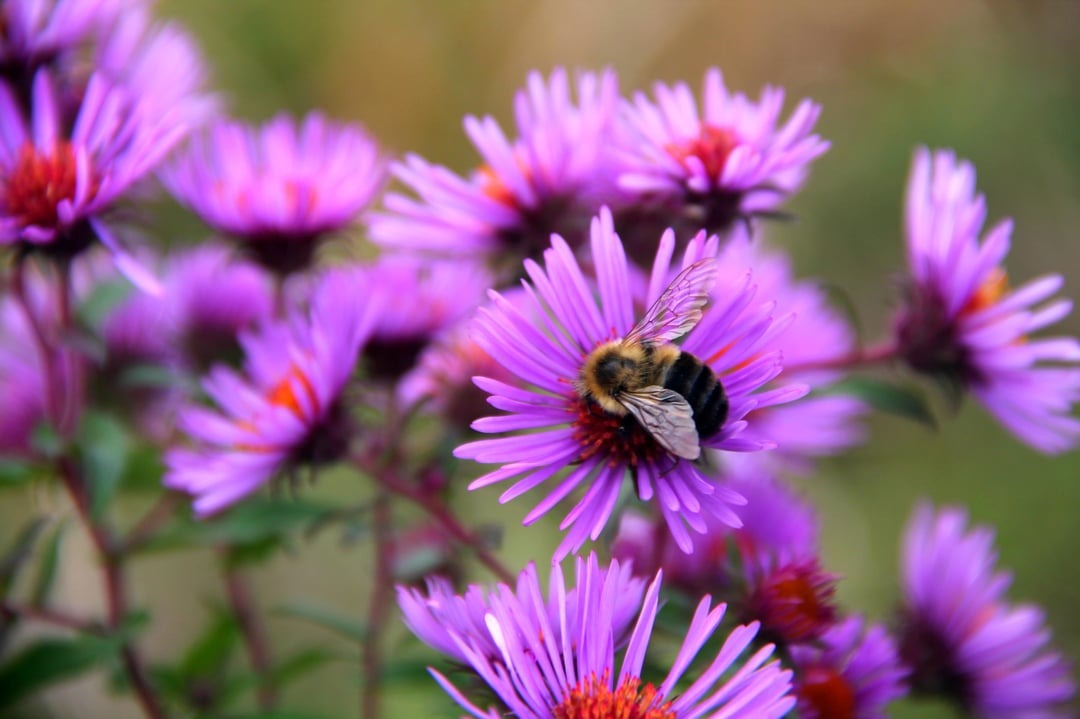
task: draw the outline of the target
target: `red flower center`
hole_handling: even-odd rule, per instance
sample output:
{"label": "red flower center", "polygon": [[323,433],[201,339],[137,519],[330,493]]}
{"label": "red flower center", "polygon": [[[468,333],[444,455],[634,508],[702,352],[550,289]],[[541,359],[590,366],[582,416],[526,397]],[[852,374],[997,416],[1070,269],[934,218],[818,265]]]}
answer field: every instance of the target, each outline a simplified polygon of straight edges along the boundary
{"label": "red flower center", "polygon": [[299,385],[308,400],[308,406],[318,408],[318,400],[317,395],[309,379],[297,365],[293,364],[285,375],[270,391],[267,396],[267,400],[272,404],[290,409],[301,421],[306,417],[296,389]]}
{"label": "red flower center", "polygon": [[76,162],[74,150],[69,142],[61,141],[55,145],[52,152],[47,154],[41,153],[29,142],[20,147],[17,159],[4,185],[4,203],[8,214],[17,217],[22,224],[29,226],[54,227],[58,224],[57,206],[63,200],[74,199],[76,188]]}
{"label": "red flower center", "polygon": [[640,463],[655,462],[668,453],[656,441],[631,415],[617,416],[607,412],[594,402],[575,396],[572,400],[572,407],[576,415],[573,437],[583,447],[577,461],[584,461],[596,455],[606,456],[611,466],[628,466],[635,467]]}
{"label": "red flower center", "polygon": [[609,689],[610,672],[606,671],[599,680],[593,675],[571,690],[561,702],[553,708],[552,719],[675,719],[676,715],[670,708],[671,702],[663,702],[655,687],[648,683],[642,688],[640,678],[628,676],[616,690]]}
{"label": "red flower center", "polygon": [[808,719],[854,719],[856,699],[854,690],[848,681],[832,667],[814,666],[805,671],[800,681],[797,692],[800,700],[800,714]]}
{"label": "red flower center", "polygon": [[751,601],[751,611],[755,618],[761,620],[764,631],[780,641],[788,643],[810,641],[820,636],[835,621],[835,609],[833,602],[835,578],[821,570],[814,560],[785,566],[769,574],[757,589]]}
{"label": "red flower center", "polygon": [[730,154],[738,144],[738,139],[732,130],[703,124],[698,137],[682,143],[672,143],[666,146],[667,152],[684,166],[688,168],[686,160],[690,157],[697,157],[703,165],[709,178],[715,181],[720,177]]}

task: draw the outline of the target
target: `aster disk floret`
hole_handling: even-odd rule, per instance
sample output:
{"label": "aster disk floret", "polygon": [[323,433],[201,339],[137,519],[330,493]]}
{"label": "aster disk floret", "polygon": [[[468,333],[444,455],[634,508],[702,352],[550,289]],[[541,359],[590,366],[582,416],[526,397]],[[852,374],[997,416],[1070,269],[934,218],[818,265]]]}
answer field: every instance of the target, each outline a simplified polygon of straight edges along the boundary
{"label": "aster disk floret", "polygon": [[348,449],[352,426],[342,399],[343,390],[356,365],[360,347],[372,331],[379,304],[377,297],[359,297],[352,273],[340,269],[323,278],[307,314],[295,308],[286,320],[266,323],[256,331],[243,333],[240,339],[246,358],[246,377],[220,364],[205,379],[202,386],[219,407],[216,412],[194,404],[181,411],[178,426],[196,442],[195,448],[176,448],[167,453],[165,485],[195,495],[194,508],[199,516],[214,513],[249,495],[280,472],[305,464],[315,465],[340,459]]}
{"label": "aster disk floret", "polygon": [[796,673],[795,683],[800,719],[887,719],[886,706],[907,694],[906,679],[907,671],[900,660],[895,643],[883,626],[866,624],[861,617],[853,616],[840,621],[825,634],[817,645],[800,645],[791,648],[791,657]]}
{"label": "aster disk floret", "polygon": [[918,507],[906,527],[902,555],[902,579],[904,598],[901,621],[900,651],[910,669],[913,692],[946,696],[974,717],[997,719],[1074,716],[1065,706],[1075,695],[1076,687],[1063,657],[1049,647],[1050,637],[1043,610],[1031,605],[1011,605],[1004,596],[1012,580],[1007,572],[997,571],[992,530],[977,526],[969,528],[965,511],[955,508],[936,510],[927,503]]}
{"label": "aster disk floret", "polygon": [[7,83],[0,84],[0,119],[5,129],[0,138],[0,245],[17,245],[26,251],[35,250],[68,259],[80,253],[97,239],[109,250],[118,269],[143,288],[159,289],[155,280],[125,252],[101,215],[133,185],[155,167],[187,131],[183,125],[162,121],[143,111],[136,97],[97,74],[89,78],[73,127],[67,132],[59,98],[49,73],[41,69],[34,78],[30,123],[25,122],[18,100]]}
{"label": "aster disk floret", "polygon": [[726,232],[736,220],[775,212],[803,183],[811,162],[826,151],[830,144],[811,132],[820,112],[820,106],[808,100],[801,101],[785,124],[776,127],[784,100],[784,90],[767,86],[756,103],[740,93],[728,93],[720,69],[711,67],[705,76],[701,111],[690,88],[684,82],[669,86],[658,82],[654,89],[655,101],[640,92],[624,108],[627,135],[620,145],[618,187],[636,202],[651,203],[673,223],[682,217],[695,227],[705,227],[712,232]]}
{"label": "aster disk floret", "polygon": [[949,151],[930,151],[921,147],[915,154],[907,190],[905,218],[910,279],[907,301],[896,322],[896,340],[900,354],[911,368],[930,375],[949,386],[970,391],[1007,429],[1032,447],[1051,454],[1074,448],[1080,435],[1080,421],[1070,415],[1072,406],[1080,397],[1080,343],[1074,337],[1031,338],[1031,334],[1062,320],[1072,309],[1072,301],[1060,299],[1038,306],[1052,297],[1063,285],[1062,275],[1046,275],[1011,290],[1002,263],[1009,249],[1012,222],[1006,219],[979,238],[986,215],[984,196],[975,194],[975,168]]}
{"label": "aster disk floret", "polygon": [[206,134],[195,137],[183,155],[167,168],[162,177],[174,196],[211,227],[239,244],[264,266],[283,275],[307,268],[320,241],[352,223],[381,187],[385,170],[375,142],[360,126],[331,122],[319,113],[311,113],[298,123],[284,114],[274,118],[260,128],[225,119],[212,124]]}
{"label": "aster disk floret", "polygon": [[[605,209],[591,224],[591,256],[596,269],[595,285],[587,279],[568,244],[554,235],[543,266],[527,260],[524,309],[492,292],[493,306],[480,309],[474,336],[484,350],[517,378],[513,384],[479,376],[477,384],[492,395],[488,402],[509,414],[477,420],[472,427],[482,432],[515,434],[468,443],[455,450],[458,457],[503,465],[473,482],[471,490],[513,479],[501,498],[504,503],[551,480],[555,487],[524,519],[528,525],[576,489],[586,487],[584,494],[560,525],[569,530],[556,554],[557,559],[598,537],[614,509],[625,479],[629,477],[640,500],[655,500],[679,547],[689,553],[694,545],[684,523],[699,533],[706,532],[706,517],[713,515],[732,527],[740,524],[734,508],[744,503],[741,497],[707,474],[704,464],[688,459],[685,445],[676,454],[670,437],[658,436],[659,429],[646,430],[634,415],[615,415],[581,390],[583,374],[593,351],[625,338],[639,321],[638,307],[653,307],[643,318],[660,315],[678,319],[678,310],[668,305],[665,291],[676,274],[670,266],[675,242],[673,232],[664,234],[648,282],[633,282],[622,244],[613,229],[611,214]],[[753,451],[772,447],[768,439],[744,440],[747,413],[803,396],[806,386],[790,385],[762,392],[756,391],[781,371],[780,356],[770,344],[787,320],[772,320],[771,304],[757,302],[749,274],[741,288],[707,307],[685,336],[679,351],[695,356],[721,383],[728,406],[720,427],[710,436],[691,438],[703,448],[733,451]],[[718,242],[701,234],[690,242],[681,262],[684,274],[700,261],[715,257]],[[673,399],[654,387],[654,395]]]}
{"label": "aster disk floret", "polygon": [[[521,574],[516,592],[504,584],[487,596],[483,607],[475,602],[483,593],[471,588],[472,603],[458,596],[455,609],[439,615],[447,624],[437,635],[453,642],[449,654],[463,662],[486,683],[502,706],[482,709],[438,671],[430,670],[437,681],[470,715],[479,719],[492,719],[509,714],[520,719],[589,719],[593,717],[632,717],[636,719],[687,719],[709,715],[739,719],[780,717],[795,704],[790,692],[790,672],[781,671],[777,661],[766,663],[774,648],[770,645],[739,661],[756,634],[756,625],[735,627],[724,641],[713,660],[696,671],[694,681],[681,681],[704,645],[713,637],[725,613],[724,604],[713,607],[707,596],[698,605],[668,675],[656,686],[643,677],[643,666],[659,604],[660,574],[650,583],[642,601],[637,593],[631,636],[624,638],[626,620],[620,610],[630,606],[630,598],[619,593],[627,581],[618,562],[601,569],[594,553],[586,560],[576,560],[576,588],[567,589],[561,567],[553,567],[547,603],[532,565]],[[406,593],[406,617],[416,613],[417,597]]]}
{"label": "aster disk floret", "polygon": [[589,219],[611,194],[613,184],[606,157],[618,100],[617,81],[613,72],[579,73],[574,84],[565,69],[558,68],[546,79],[537,72],[530,73],[526,88],[516,94],[513,108],[519,136],[510,140],[492,117],[465,117],[465,130],[484,162],[468,179],[412,154],[393,167],[393,174],[417,194],[419,200],[394,192],[385,198],[386,212],[373,217],[372,238],[386,246],[471,255],[509,252],[520,258],[535,256],[546,246],[551,232],[559,232],[575,245],[584,239]]}

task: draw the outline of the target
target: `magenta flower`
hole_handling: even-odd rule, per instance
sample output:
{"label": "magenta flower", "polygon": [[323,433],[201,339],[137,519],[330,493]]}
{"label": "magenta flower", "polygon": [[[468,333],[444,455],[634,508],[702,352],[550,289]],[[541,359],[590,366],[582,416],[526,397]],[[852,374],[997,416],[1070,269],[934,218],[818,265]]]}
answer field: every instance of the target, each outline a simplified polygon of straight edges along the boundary
{"label": "magenta flower", "polygon": [[485,293],[493,285],[490,273],[478,262],[462,260],[421,260],[405,256],[383,257],[372,265],[357,271],[356,282],[360,285],[399,299],[388,304],[380,314],[370,341],[365,348],[364,356],[371,373],[382,379],[397,379],[414,367],[420,353],[432,339],[468,315],[483,301]]}
{"label": "magenta flower", "polygon": [[217,231],[233,239],[263,265],[283,275],[309,266],[318,245],[329,235],[348,227],[372,199],[383,181],[383,164],[374,141],[358,126],[331,122],[320,114],[312,112],[299,125],[283,114],[257,129],[231,120],[215,122],[205,135],[195,137],[187,150],[163,172],[163,179],[175,197]]}
{"label": "magenta flower", "polygon": [[35,345],[32,333],[22,309],[7,295],[0,299],[0,394],[4,399],[0,404],[0,457],[30,457],[33,453],[31,441],[35,427],[47,420],[46,391],[47,380],[41,357]]}
{"label": "magenta flower", "polygon": [[795,668],[795,692],[798,698],[798,712],[800,719],[887,719],[887,705],[907,694],[905,680],[907,672],[900,661],[894,641],[883,627],[876,625],[865,627],[862,618],[850,617],[837,624],[824,634],[818,646],[800,645],[791,648],[792,661]]}
{"label": "magenta flower", "polygon": [[711,68],[705,76],[701,111],[686,83],[654,85],[655,103],[639,91],[625,108],[627,135],[620,145],[620,172],[617,184],[635,204],[653,205],[668,224],[684,224],[692,230],[704,227],[711,232],[725,232],[738,220],[772,213],[803,184],[811,162],[826,151],[830,144],[811,133],[821,107],[804,99],[782,127],[776,127],[784,99],[784,90],[767,86],[756,103],[741,94],[728,94],[719,68]]}
{"label": "magenta flower", "polygon": [[926,503],[916,509],[905,530],[902,554],[902,580],[904,600],[900,638],[901,654],[911,669],[912,691],[945,695],[973,716],[983,719],[1009,719],[1074,716],[1065,706],[1077,692],[1064,658],[1049,647],[1050,637],[1043,611],[1032,605],[1010,605],[1004,596],[1012,580],[1008,573],[997,571],[992,530],[978,526],[968,529],[966,512],[954,507],[936,511]]}
{"label": "magenta flower", "polygon": [[1002,263],[1009,249],[1012,221],[1003,221],[979,238],[986,215],[984,196],[975,194],[975,170],[969,162],[959,161],[951,151],[932,152],[923,148],[916,151],[907,188],[906,227],[910,280],[906,305],[896,321],[896,338],[901,356],[914,369],[931,375],[949,385],[970,391],[1007,429],[1034,448],[1050,454],[1074,448],[1080,435],[1080,421],[1071,416],[1072,405],[1080,398],[1080,343],[1074,337],[1031,338],[1032,334],[1061,320],[1071,311],[1072,301],[1059,299],[1040,306],[1062,287],[1063,277],[1049,274],[1011,290]]}
{"label": "magenta flower", "polygon": [[137,285],[150,290],[160,290],[156,281],[127,254],[102,218],[104,212],[153,168],[183,135],[184,127],[158,121],[138,110],[138,106],[122,88],[113,87],[98,76],[91,77],[70,134],[66,132],[50,75],[41,70],[34,80],[32,122],[27,126],[18,102],[7,85],[0,85],[0,120],[6,129],[0,136],[0,245],[12,244],[62,257],[74,257],[97,239],[111,252],[116,267]]}
{"label": "magenta flower", "polygon": [[355,367],[360,346],[370,334],[378,308],[377,299],[357,294],[349,272],[339,271],[326,276],[312,300],[309,314],[294,310],[285,321],[265,324],[256,332],[242,334],[241,343],[246,355],[246,378],[225,366],[214,367],[202,386],[221,409],[214,411],[193,404],[181,410],[178,426],[197,443],[194,448],[175,448],[166,454],[166,486],[193,494],[196,514],[207,515],[223,509],[256,490],[281,471],[303,464],[321,464],[339,459],[348,448],[352,427],[341,395]]}
{"label": "magenta flower", "polygon": [[[577,561],[577,588],[568,590],[560,568],[554,567],[546,604],[533,567],[521,575],[516,593],[503,584],[487,598],[489,604],[479,624],[474,614],[456,614],[464,620],[436,630],[454,643],[450,655],[461,658],[485,682],[502,706],[482,709],[435,669],[430,670],[443,689],[473,718],[490,719],[508,715],[524,719],[550,719],[554,717],[647,717],[651,719],[687,719],[704,716],[723,716],[732,719],[777,719],[794,706],[789,672],[781,671],[777,662],[765,663],[774,648],[767,646],[735,665],[754,638],[756,626],[737,626],[726,638],[713,660],[693,672],[693,680],[682,681],[694,659],[716,631],[724,615],[724,604],[711,609],[709,597],[700,602],[667,677],[657,686],[643,680],[643,665],[659,603],[660,576],[650,584],[624,647],[613,608],[627,605],[627,597],[619,595],[621,573],[616,562],[605,572],[592,554],[587,562]],[[461,601],[458,606],[476,611],[479,592],[473,589],[472,603]]]}
{"label": "magenta flower", "polygon": [[7,0],[2,9],[3,32],[0,38],[0,65],[4,76],[11,80],[19,80],[25,71],[30,78],[38,66],[76,49],[81,44],[94,37],[112,22],[123,6],[116,0]]}
{"label": "magenta flower", "polygon": [[484,161],[480,168],[467,179],[412,154],[392,168],[395,176],[415,192],[419,199],[393,193],[384,200],[388,212],[374,216],[371,231],[373,239],[389,247],[432,250],[452,254],[493,254],[508,251],[518,258],[536,256],[547,247],[551,233],[558,232],[573,245],[584,243],[589,219],[611,195],[613,185],[607,155],[618,100],[617,81],[613,72],[577,74],[575,103],[567,71],[559,67],[546,80],[537,72],[529,74],[526,89],[515,94],[514,111],[519,137],[509,140],[492,117],[465,117],[465,130]]}
{"label": "magenta flower", "polygon": [[[718,257],[719,272],[713,295],[719,297],[736,290],[742,285],[747,268],[751,270],[760,295],[776,301],[775,314],[792,313],[792,323],[775,342],[783,354],[784,370],[778,381],[805,383],[815,390],[826,389],[844,377],[838,370],[813,369],[817,365],[846,355],[855,348],[854,332],[842,315],[829,304],[826,294],[817,282],[795,279],[789,256],[781,250],[768,247],[762,239],[741,234],[728,238]],[[805,397],[795,402],[754,411],[745,436],[766,438],[776,441],[777,449],[771,452],[724,456],[725,463],[744,474],[769,473],[784,470],[807,473],[816,457],[838,453],[863,441],[866,432],[857,422],[867,411],[866,405],[853,397],[821,394]]]}
{"label": "magenta flower", "polygon": [[[589,589],[581,587],[560,590],[553,582],[546,604],[536,591],[539,583],[535,566],[530,563],[521,573],[514,591],[502,583],[493,591],[471,584],[463,595],[459,595],[451,583],[444,578],[428,578],[426,594],[412,587],[397,587],[397,594],[404,621],[411,631],[425,643],[458,662],[467,663],[469,658],[459,639],[465,638],[471,641],[472,649],[493,660],[500,656],[500,650],[495,640],[486,630],[486,617],[511,595],[522,605],[531,607],[536,611],[545,611],[548,621],[557,626],[564,618],[570,622],[576,622],[587,616],[582,601],[590,602]],[[588,569],[581,557],[574,560],[579,578],[587,574],[600,579],[604,594],[610,601],[605,605],[612,635],[617,645],[624,644],[630,627],[640,612],[646,581],[632,575],[629,565],[613,562],[609,568],[599,569],[594,553],[589,559]],[[569,628],[572,634],[579,634],[584,628],[575,624]]]}
{"label": "magenta flower", "polygon": [[494,306],[480,311],[475,338],[482,348],[516,377],[520,385],[479,377],[476,384],[493,395],[488,402],[509,414],[477,420],[472,426],[483,433],[512,433],[507,436],[464,444],[455,456],[502,466],[472,482],[471,489],[513,480],[499,501],[506,502],[556,477],[550,493],[525,517],[528,525],[578,488],[587,490],[560,525],[569,531],[555,554],[560,558],[602,532],[627,476],[642,501],[656,500],[678,546],[688,553],[694,546],[684,524],[703,534],[710,514],[735,527],[740,523],[734,508],[744,503],[741,497],[708,475],[688,456],[701,448],[750,452],[773,446],[766,439],[745,440],[746,417],[752,410],[789,401],[805,393],[805,387],[790,385],[765,392],[756,391],[780,372],[780,357],[770,343],[783,322],[774,322],[770,305],[758,303],[749,275],[741,288],[707,307],[696,324],[682,315],[691,300],[706,297],[707,288],[690,289],[695,281],[710,283],[717,242],[700,235],[690,243],[683,258],[680,286],[686,293],[675,301],[669,294],[653,312],[664,316],[654,327],[682,324],[666,341],[687,331],[680,348],[710,368],[726,394],[727,408],[719,427],[701,437],[689,416],[692,408],[686,405],[682,431],[666,433],[648,432],[632,414],[614,414],[581,389],[585,368],[593,351],[626,337],[639,319],[636,307],[654,305],[672,278],[673,233],[664,234],[647,288],[635,293],[621,242],[613,230],[611,214],[605,210],[593,221],[591,249],[599,301],[565,241],[555,235],[542,267],[530,260],[524,265],[531,281],[524,310],[493,292]]}

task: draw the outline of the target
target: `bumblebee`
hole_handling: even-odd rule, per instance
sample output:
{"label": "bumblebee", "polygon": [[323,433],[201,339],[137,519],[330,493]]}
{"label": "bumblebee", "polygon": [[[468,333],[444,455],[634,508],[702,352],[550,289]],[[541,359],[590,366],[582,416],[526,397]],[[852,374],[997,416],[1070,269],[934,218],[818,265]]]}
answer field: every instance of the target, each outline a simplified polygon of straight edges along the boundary
{"label": "bumblebee", "polygon": [[587,356],[575,386],[581,397],[595,403],[607,413],[619,417],[631,416],[664,448],[682,459],[697,460],[701,453],[700,441],[717,433],[728,415],[728,400],[724,389],[709,366],[693,355],[679,349],[672,341],[689,332],[699,321],[716,273],[714,259],[704,259],[690,265],[680,272],[649,309],[642,320],[622,338],[599,346]]}

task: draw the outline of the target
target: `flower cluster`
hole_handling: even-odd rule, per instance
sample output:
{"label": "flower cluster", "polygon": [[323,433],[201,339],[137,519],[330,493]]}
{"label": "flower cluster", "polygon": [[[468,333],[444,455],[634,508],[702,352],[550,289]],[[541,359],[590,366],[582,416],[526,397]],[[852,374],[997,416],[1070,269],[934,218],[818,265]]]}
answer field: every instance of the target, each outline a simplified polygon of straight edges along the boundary
{"label": "flower cluster", "polygon": [[[968,528],[964,510],[918,507],[903,537],[901,596],[892,624],[848,608],[820,541],[822,521],[800,484],[826,460],[868,439],[866,415],[895,399],[928,414],[919,394],[884,373],[898,367],[930,378],[954,400],[968,392],[1018,439],[1046,454],[1068,451],[1080,441],[1080,340],[1036,335],[1072,311],[1057,274],[1011,288],[1003,267],[1013,228],[1008,220],[983,232],[987,211],[971,165],[948,150],[915,151],[904,214],[908,266],[898,307],[882,341],[867,346],[821,282],[797,275],[777,222],[831,143],[815,133],[820,105],[803,99],[784,117],[784,90],[767,86],[756,100],[727,88],[719,68],[706,70],[700,96],[682,82],[624,94],[614,70],[532,72],[514,98],[512,134],[489,115],[465,117],[465,132],[480,157],[464,176],[413,153],[394,160],[361,125],[316,112],[251,124],[227,117],[192,38],[173,23],[157,23],[144,0],[10,0],[0,10],[0,424],[0,469],[28,467],[28,478],[58,474],[103,563],[109,621],[84,623],[46,606],[59,532],[30,602],[8,601],[25,548],[0,557],[1,620],[44,619],[115,642],[127,680],[149,717],[173,700],[193,716],[233,715],[218,677],[197,676],[192,666],[236,636],[248,644],[260,711],[277,715],[277,681],[291,666],[271,661],[240,567],[332,526],[374,545],[370,616],[362,635],[365,716],[375,717],[384,668],[380,636],[396,601],[407,628],[456,667],[429,671],[462,711],[478,719],[698,719],[880,719],[895,701],[933,695],[980,719],[1066,716],[1077,689],[1064,656],[1052,648],[1043,610],[1009,603],[988,528]],[[132,644],[122,564],[157,537],[163,525],[214,549],[221,561],[230,608],[177,666],[146,669]],[[525,532],[557,515],[558,536],[518,573],[502,565],[496,534],[461,517],[461,491],[497,487],[470,499],[496,508],[529,494]],[[119,486],[159,465],[164,497],[129,531],[119,532],[107,506]],[[155,173],[174,200],[208,227],[205,238],[156,233],[145,203]],[[275,496],[278,483],[331,473],[349,504]],[[503,580],[493,588],[467,582],[468,552]],[[135,250],[132,217],[145,220]],[[225,672],[226,651],[207,663]]]}

